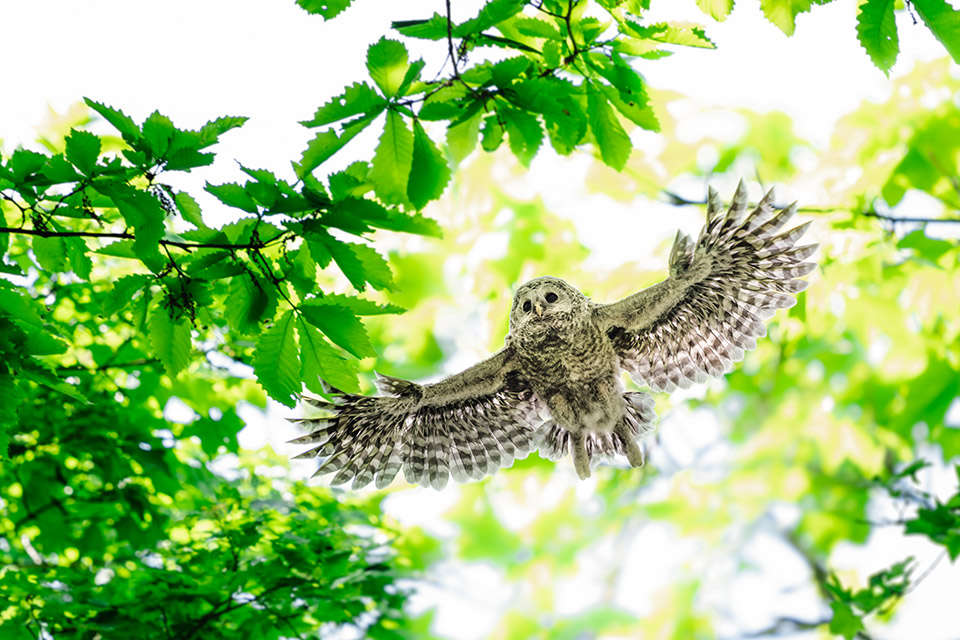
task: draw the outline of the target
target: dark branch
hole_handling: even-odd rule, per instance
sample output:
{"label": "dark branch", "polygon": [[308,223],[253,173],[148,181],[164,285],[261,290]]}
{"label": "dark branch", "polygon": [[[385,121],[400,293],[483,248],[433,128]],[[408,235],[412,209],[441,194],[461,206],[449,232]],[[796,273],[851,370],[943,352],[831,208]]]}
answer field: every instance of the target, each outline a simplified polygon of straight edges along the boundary
{"label": "dark branch", "polygon": [[[44,237],[82,237],[105,238],[135,239],[135,234],[124,232],[98,232],[76,231],[50,231],[44,230],[0,227],[0,233],[20,234]],[[291,235],[287,233],[283,233],[267,241],[261,241],[245,244],[201,243],[172,241],[163,239],[159,240],[159,244],[168,247],[175,247],[188,250],[207,248],[214,249],[239,250],[260,249]]]}

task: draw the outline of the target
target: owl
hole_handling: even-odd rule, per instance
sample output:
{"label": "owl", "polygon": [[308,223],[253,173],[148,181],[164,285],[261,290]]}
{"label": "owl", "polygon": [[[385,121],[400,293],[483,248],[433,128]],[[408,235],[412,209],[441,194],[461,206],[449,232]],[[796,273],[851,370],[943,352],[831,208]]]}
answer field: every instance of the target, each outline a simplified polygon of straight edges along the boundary
{"label": "owl", "polygon": [[585,480],[600,461],[623,455],[634,468],[645,462],[638,440],[654,426],[654,401],[648,393],[624,391],[621,371],[626,370],[637,384],[655,391],[670,391],[725,374],[767,332],[762,320],[797,303],[793,296],[808,286],[801,278],[816,267],[807,260],[818,245],[794,246],[810,223],[776,234],[796,212],[796,204],[775,212],[772,189],[747,216],[747,193],[742,181],[726,214],[716,191],[709,191],[707,221],[696,242],[678,232],[669,257],[669,278],[612,304],[595,303],[565,281],[555,277],[538,277],[518,287],[513,300],[505,346],[490,358],[432,385],[378,375],[377,386],[382,395],[374,397],[331,391],[331,401],[304,395],[303,401],[321,411],[319,416],[293,420],[311,432],[290,442],[313,445],[297,458],[321,458],[318,474],[335,473],[330,484],[387,487],[402,468],[407,482],[442,489],[451,475],[456,482],[482,478],[537,449],[542,456],[555,461],[570,453],[578,476]]}

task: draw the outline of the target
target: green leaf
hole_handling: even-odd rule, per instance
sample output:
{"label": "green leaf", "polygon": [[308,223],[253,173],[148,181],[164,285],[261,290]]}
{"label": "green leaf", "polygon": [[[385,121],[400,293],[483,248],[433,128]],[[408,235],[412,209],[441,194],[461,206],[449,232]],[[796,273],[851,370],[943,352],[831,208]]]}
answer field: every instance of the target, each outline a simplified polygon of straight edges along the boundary
{"label": "green leaf", "polygon": [[47,162],[48,158],[43,154],[21,148],[14,151],[10,158],[9,166],[13,174],[13,180],[16,182],[23,182],[27,176],[34,174],[41,170]]}
{"label": "green leaf", "polygon": [[702,12],[710,16],[715,20],[722,22],[729,16],[733,8],[734,0],[696,0],[697,5]]}
{"label": "green leaf", "polygon": [[694,24],[661,22],[649,25],[641,25],[627,20],[626,24],[631,32],[641,38],[657,42],[702,48],[716,49],[716,45],[707,37],[702,27]]}
{"label": "green leaf", "polygon": [[921,18],[933,34],[939,40],[956,63],[960,64],[960,10],[954,8],[944,0],[914,0],[912,4]]}
{"label": "green leaf", "polygon": [[356,289],[362,291],[368,282],[375,288],[381,290],[390,290],[393,286],[392,274],[385,260],[373,249],[365,245],[342,242],[325,233],[315,233],[310,236],[311,253],[318,264],[322,266],[328,263],[329,259],[324,260],[321,251],[329,255]]}
{"label": "green leaf", "polygon": [[249,118],[241,116],[223,116],[210,121],[203,125],[197,133],[199,140],[199,149],[205,148],[216,143],[221,135],[233,129],[241,126],[247,122]]}
{"label": "green leaf", "polygon": [[150,341],[153,352],[160,360],[169,376],[174,379],[188,364],[190,358],[191,340],[191,331],[189,322],[183,317],[176,321],[172,319],[164,301],[153,306],[151,310],[148,324]]}
{"label": "green leaf", "polygon": [[660,133],[661,127],[646,92],[643,88],[629,94],[617,91],[615,87],[606,86],[600,86],[604,94],[622,115],[644,129]]}
{"label": "green leaf", "polygon": [[413,136],[400,114],[392,110],[387,113],[386,124],[373,158],[369,178],[373,182],[377,194],[383,202],[390,204],[400,204],[406,200],[407,185],[412,164],[413,150]]}
{"label": "green leaf", "polygon": [[542,54],[545,66],[552,68],[556,68],[561,66],[563,57],[563,45],[559,42],[549,41],[544,43],[542,50]]}
{"label": "green leaf", "polygon": [[429,201],[438,199],[442,194],[450,178],[451,173],[445,158],[427,134],[418,120],[414,120],[413,125],[414,130],[413,151],[411,170],[407,187],[407,196],[416,209],[422,209]]}
{"label": "green leaf", "polygon": [[11,430],[18,425],[18,410],[22,401],[20,389],[14,376],[0,370],[0,459],[9,460],[8,452],[9,436]]}
{"label": "green leaf", "polygon": [[108,295],[103,297],[101,305],[102,311],[105,316],[110,316],[132,303],[137,293],[149,286],[150,276],[140,274],[136,274],[122,277],[113,281],[113,286]]}
{"label": "green leaf", "polygon": [[119,131],[123,139],[131,145],[141,138],[141,130],[132,119],[121,111],[107,106],[101,103],[96,102],[88,98],[83,98],[86,104],[100,115]]}
{"label": "green leaf", "polygon": [[583,139],[587,130],[587,117],[575,96],[576,88],[569,82],[552,78],[548,79],[535,78],[513,85],[513,91],[510,97],[512,103],[530,112],[542,114],[554,149],[562,155],[568,155]]}
{"label": "green leaf", "polygon": [[81,237],[69,237],[63,238],[67,257],[70,263],[72,271],[79,277],[84,280],[90,280],[92,265],[92,261],[88,254],[89,248],[85,240]]}
{"label": "green leaf", "polygon": [[45,270],[52,273],[58,273],[66,271],[67,257],[66,248],[62,238],[56,237],[43,237],[37,236],[33,238],[32,245],[33,251],[40,266]]}
{"label": "green leaf", "polygon": [[295,332],[295,317],[292,310],[288,310],[277,320],[271,328],[261,335],[255,350],[252,364],[258,382],[271,397],[287,407],[294,407],[301,391],[299,353]]}
{"label": "green leaf", "polygon": [[333,98],[327,103],[317,109],[312,119],[299,123],[306,127],[317,127],[333,123],[346,118],[361,114],[367,115],[378,114],[386,107],[387,103],[375,90],[366,83],[355,83],[345,89],[344,93]]}
{"label": "green leaf", "polygon": [[101,149],[101,139],[95,135],[85,131],[75,129],[65,138],[66,148],[65,153],[67,159],[85,175],[92,175]]}
{"label": "green leaf", "polygon": [[866,0],[859,8],[857,19],[857,34],[861,45],[866,51],[875,65],[887,74],[896,61],[899,51],[899,45],[898,36],[894,13],[895,0]]}
{"label": "green leaf", "polygon": [[864,627],[861,618],[856,615],[848,603],[837,601],[833,601],[829,603],[833,612],[833,616],[829,625],[829,630],[833,633],[841,635],[847,640],[853,640],[859,632],[863,631]]}
{"label": "green leaf", "polygon": [[387,230],[437,237],[442,237],[442,231],[436,222],[419,214],[411,215],[402,212],[394,208],[388,208],[373,200],[364,198],[352,197],[346,197],[332,204],[328,213],[321,220],[326,223],[329,214],[340,214],[344,217],[348,217],[364,225]]}
{"label": "green leaf", "polygon": [[353,0],[296,0],[296,3],[310,14],[321,15],[325,20],[329,20],[335,17],[344,11],[352,4]]}
{"label": "green leaf", "polygon": [[294,163],[294,167],[298,177],[302,179],[337,152],[371,123],[376,116],[376,113],[353,120],[345,125],[340,135],[331,129],[318,133],[308,144],[307,148],[303,153],[299,163]]}
{"label": "green leaf", "polygon": [[497,114],[489,114],[484,119],[484,124],[481,133],[481,145],[484,150],[488,152],[496,151],[502,143],[504,138],[505,130]]}
{"label": "green leaf", "polygon": [[219,185],[213,185],[208,182],[203,189],[213,195],[224,204],[254,214],[258,212],[257,204],[250,196],[243,187],[235,183],[227,183]]}
{"label": "green leaf", "polygon": [[408,65],[408,52],[402,43],[382,37],[379,41],[369,47],[367,53],[367,67],[371,77],[380,89],[384,96],[389,97],[395,96],[402,85],[407,72]]}
{"label": "green leaf", "polygon": [[448,150],[455,163],[460,163],[473,152],[480,138],[480,131],[483,120],[482,112],[478,110],[471,115],[448,127],[446,140]]}
{"label": "green leaf", "polygon": [[348,307],[331,304],[315,305],[307,302],[299,308],[308,321],[322,331],[330,340],[358,358],[372,357],[376,356],[363,325],[356,316]]}
{"label": "green leaf", "polygon": [[618,171],[622,170],[625,166],[632,150],[631,142],[606,98],[595,86],[590,85],[588,92],[588,119],[590,127],[604,163]]}
{"label": "green leaf", "polygon": [[393,29],[408,37],[431,40],[439,40],[447,37],[447,18],[435,12],[432,17],[428,19],[421,19],[401,21],[394,21],[391,25]]}
{"label": "green leaf", "polygon": [[231,327],[245,334],[256,334],[260,329],[260,324],[262,320],[272,317],[277,305],[277,300],[273,288],[260,276],[246,272],[230,279],[229,291],[224,309],[224,315]]}
{"label": "green leaf", "polygon": [[168,263],[160,252],[160,241],[163,237],[164,227],[165,211],[156,197],[149,193],[141,191],[133,191],[114,198],[120,212],[129,225],[135,227],[135,237],[132,248],[134,253],[151,271],[158,272]]}
{"label": "green leaf", "polygon": [[74,182],[80,180],[81,176],[77,172],[72,164],[68,162],[64,154],[57,154],[50,157],[47,165],[42,168],[41,172],[43,176],[55,183]]}
{"label": "green leaf", "polygon": [[372,301],[342,294],[328,294],[320,298],[313,298],[308,302],[312,306],[322,306],[327,304],[346,307],[350,309],[354,314],[360,316],[404,313],[406,310],[396,305],[390,304],[381,305]]}
{"label": "green leaf", "polygon": [[174,132],[174,127],[170,119],[157,111],[153,111],[143,124],[142,133],[148,147],[155,157],[162,157],[168,149]]}
{"label": "green leaf", "polygon": [[203,221],[199,205],[193,197],[186,192],[180,191],[174,197],[175,204],[183,219],[200,229],[208,228]]}
{"label": "green leaf", "polygon": [[528,167],[543,141],[543,130],[536,115],[521,110],[508,107],[502,107],[497,112],[502,116],[508,137],[511,150],[524,166]]}
{"label": "green leaf", "polygon": [[809,11],[813,0],[761,0],[761,8],[767,20],[776,26],[785,34],[789,36],[793,35],[795,28],[795,18],[800,13]]}
{"label": "green leaf", "polygon": [[453,35],[460,38],[479,33],[513,16],[521,11],[526,3],[526,0],[489,0],[482,8],[476,17],[466,21],[453,29]]}
{"label": "green leaf", "polygon": [[536,18],[519,15],[510,22],[510,26],[522,35],[535,38],[540,38],[561,41],[563,37],[556,23]]}
{"label": "green leaf", "polygon": [[356,376],[357,366],[345,358],[325,340],[318,329],[307,322],[303,316],[296,320],[301,354],[301,378],[308,389],[316,393],[323,394],[328,393],[319,380],[324,381],[338,389],[349,392],[359,392],[359,387]]}

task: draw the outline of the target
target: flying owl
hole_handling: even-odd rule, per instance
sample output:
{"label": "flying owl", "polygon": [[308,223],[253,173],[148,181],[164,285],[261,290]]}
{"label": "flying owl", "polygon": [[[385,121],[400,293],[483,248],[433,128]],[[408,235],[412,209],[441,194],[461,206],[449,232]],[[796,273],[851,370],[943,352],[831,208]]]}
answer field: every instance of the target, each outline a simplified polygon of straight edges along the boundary
{"label": "flying owl", "polygon": [[312,432],[291,442],[314,446],[297,458],[322,458],[317,474],[335,473],[331,484],[351,483],[355,489],[374,481],[378,488],[388,486],[402,468],[407,482],[442,489],[451,475],[458,482],[482,478],[537,449],[548,459],[557,460],[570,452],[579,478],[586,479],[599,461],[623,454],[634,468],[645,461],[637,441],[655,421],[654,400],[646,393],[624,391],[620,370],[627,370],[635,382],[656,391],[670,391],[725,374],[767,332],[761,320],[797,303],[791,295],[806,289],[807,281],[798,280],[816,267],[807,261],[818,245],[794,246],[810,223],[774,235],[795,214],[796,204],[775,212],[772,188],[748,216],[746,188],[741,181],[726,215],[719,215],[723,205],[714,189],[709,191],[707,221],[696,242],[678,232],[670,254],[668,279],[612,304],[596,304],[563,279],[541,276],[522,285],[514,296],[504,348],[490,358],[434,384],[422,384],[380,375],[376,384],[383,395],[372,397],[333,391],[332,402],[305,396],[305,402],[323,411],[321,416],[293,420]]}

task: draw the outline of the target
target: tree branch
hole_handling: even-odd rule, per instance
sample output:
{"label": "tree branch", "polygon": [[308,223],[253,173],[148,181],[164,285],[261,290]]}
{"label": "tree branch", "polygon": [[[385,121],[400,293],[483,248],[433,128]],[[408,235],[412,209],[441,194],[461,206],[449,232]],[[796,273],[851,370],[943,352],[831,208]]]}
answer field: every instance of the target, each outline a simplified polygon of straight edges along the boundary
{"label": "tree branch", "polygon": [[[0,227],[0,233],[20,234],[44,237],[82,237],[105,238],[135,239],[135,234],[124,232],[99,232],[77,231],[50,231],[44,230]],[[247,244],[201,243],[172,241],[163,239],[159,240],[159,244],[166,247],[175,247],[188,250],[208,248],[213,249],[238,250],[259,249],[275,243],[289,236],[291,232],[285,232],[265,242],[261,241]]]}

